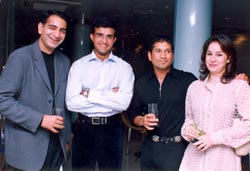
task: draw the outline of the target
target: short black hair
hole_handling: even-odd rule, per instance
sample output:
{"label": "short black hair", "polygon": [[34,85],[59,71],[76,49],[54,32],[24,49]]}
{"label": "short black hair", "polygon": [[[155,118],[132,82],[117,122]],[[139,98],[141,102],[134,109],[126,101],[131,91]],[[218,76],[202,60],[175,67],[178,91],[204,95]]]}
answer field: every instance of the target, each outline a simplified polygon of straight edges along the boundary
{"label": "short black hair", "polygon": [[160,42],[166,42],[170,44],[172,49],[172,52],[174,52],[174,47],[173,42],[166,36],[168,35],[161,33],[163,34],[158,34],[154,36],[155,37],[151,39],[150,44],[149,44],[147,49],[149,50],[147,51],[152,51],[154,47],[155,43]]}
{"label": "short black hair", "polygon": [[60,11],[56,10],[49,10],[43,13],[39,22],[42,22],[44,25],[46,23],[48,18],[52,15],[56,15],[65,20],[67,24],[69,20],[67,15]]}
{"label": "short black hair", "polygon": [[115,21],[108,17],[98,17],[94,19],[92,23],[92,33],[96,32],[95,31],[95,28],[103,27],[106,28],[113,28],[115,31],[116,32],[117,25],[116,25]]}

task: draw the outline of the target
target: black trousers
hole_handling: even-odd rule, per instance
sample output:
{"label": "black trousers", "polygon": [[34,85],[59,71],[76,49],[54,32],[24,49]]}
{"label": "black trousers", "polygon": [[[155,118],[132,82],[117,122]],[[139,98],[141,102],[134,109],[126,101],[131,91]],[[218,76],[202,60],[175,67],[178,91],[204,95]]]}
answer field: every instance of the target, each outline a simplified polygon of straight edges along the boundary
{"label": "black trousers", "polygon": [[72,170],[75,171],[85,170],[88,171],[94,171],[95,169],[96,162],[98,163],[99,171],[120,171],[122,162],[122,153],[123,145],[122,136],[123,132],[122,121],[120,118],[119,120],[113,123],[106,125],[94,125],[87,123],[78,122],[77,120],[72,129],[74,134],[73,138],[72,147]]}
{"label": "black trousers", "polygon": [[63,161],[63,154],[62,149],[60,144],[59,135],[57,134],[51,133],[50,138],[50,140],[48,150],[45,161],[41,170],[42,171],[59,171],[59,169]]}
{"label": "black trousers", "polygon": [[183,141],[178,143],[174,142],[164,143],[157,143],[148,138],[146,138],[142,146],[141,153],[141,171],[178,171],[185,150],[187,146],[187,142]]}

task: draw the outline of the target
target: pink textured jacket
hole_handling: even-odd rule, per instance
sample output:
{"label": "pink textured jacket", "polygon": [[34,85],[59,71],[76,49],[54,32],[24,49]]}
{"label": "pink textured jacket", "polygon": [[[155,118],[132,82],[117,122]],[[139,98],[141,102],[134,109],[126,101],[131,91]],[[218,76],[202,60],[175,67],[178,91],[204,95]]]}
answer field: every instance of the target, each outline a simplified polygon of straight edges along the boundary
{"label": "pink textured jacket", "polygon": [[[191,84],[188,90],[186,98],[186,117],[185,122],[182,128],[182,135],[187,141],[191,141],[185,135],[185,127],[195,123],[206,132],[210,132],[212,136],[212,139],[215,145],[203,152],[199,150],[190,143],[187,148],[180,166],[180,171],[241,171],[241,166],[240,157],[235,154],[234,148],[238,147],[247,142],[250,141],[250,86],[244,81],[235,79],[227,84],[218,83],[213,85],[208,83],[207,79],[204,81],[197,80]],[[236,106],[238,111],[242,116],[244,121],[241,121],[237,126],[233,126],[233,117]]]}

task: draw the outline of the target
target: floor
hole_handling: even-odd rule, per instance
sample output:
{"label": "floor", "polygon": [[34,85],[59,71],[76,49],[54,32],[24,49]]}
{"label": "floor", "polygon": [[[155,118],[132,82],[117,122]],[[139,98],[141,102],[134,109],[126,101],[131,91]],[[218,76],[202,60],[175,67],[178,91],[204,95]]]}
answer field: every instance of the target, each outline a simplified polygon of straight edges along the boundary
{"label": "floor", "polygon": [[[127,134],[127,130],[125,130],[124,141],[124,150],[122,167],[122,171],[140,171],[140,159],[138,156],[139,153],[137,152],[140,152],[140,147],[142,138],[140,133],[136,131],[132,131],[131,137],[131,141],[129,147],[129,152],[130,153],[126,154],[126,144]],[[70,165],[71,165],[70,160],[69,160],[60,171],[72,171]],[[250,166],[249,164],[245,164],[243,167],[242,171],[250,171]],[[8,171],[8,169],[4,168],[4,164],[3,162],[2,167],[0,167],[0,171]],[[244,163],[250,163],[250,162],[249,158],[244,158]],[[96,171],[98,171],[98,168],[96,168]],[[0,157],[2,157],[1,154]]]}
{"label": "floor", "polygon": [[122,167],[122,171],[139,171],[140,169],[140,148],[142,141],[142,137],[141,133],[136,131],[132,131],[130,144],[129,147],[129,152],[130,153],[126,154],[126,139],[125,137],[124,146],[123,163]]}

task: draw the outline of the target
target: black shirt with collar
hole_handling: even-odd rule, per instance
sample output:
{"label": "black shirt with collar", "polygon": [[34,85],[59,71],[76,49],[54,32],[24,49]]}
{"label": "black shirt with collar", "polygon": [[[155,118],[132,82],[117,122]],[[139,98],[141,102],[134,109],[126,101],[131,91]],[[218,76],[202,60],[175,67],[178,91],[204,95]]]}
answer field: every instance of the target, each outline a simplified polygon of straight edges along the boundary
{"label": "black shirt with collar", "polygon": [[161,89],[159,83],[154,73],[147,74],[141,78],[135,83],[134,94],[131,104],[128,111],[130,115],[130,119],[133,121],[136,116],[140,115],[147,114],[147,103],[158,103],[159,124],[159,128],[154,129],[154,131],[148,131],[149,136],[151,135],[155,135],[171,137],[175,136],[180,135],[181,129],[185,119],[185,103],[186,93],[189,86],[193,81],[197,79],[193,74],[186,72],[178,70],[172,67],[169,73],[165,76]]}

